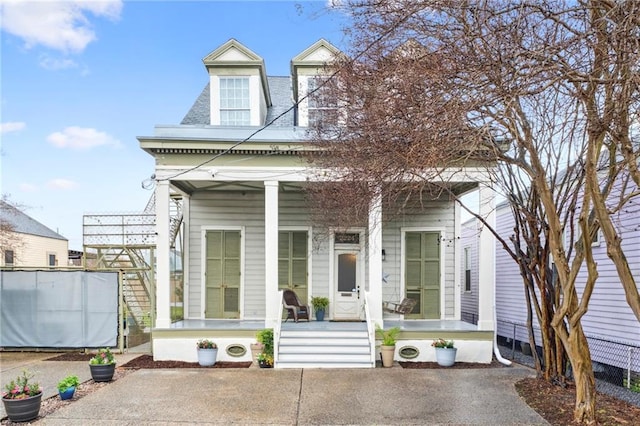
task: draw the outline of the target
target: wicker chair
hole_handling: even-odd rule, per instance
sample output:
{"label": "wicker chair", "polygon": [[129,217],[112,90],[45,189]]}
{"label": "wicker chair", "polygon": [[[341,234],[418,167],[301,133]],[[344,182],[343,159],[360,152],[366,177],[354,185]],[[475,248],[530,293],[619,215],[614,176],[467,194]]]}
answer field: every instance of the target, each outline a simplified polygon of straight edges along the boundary
{"label": "wicker chair", "polygon": [[405,314],[410,314],[417,302],[415,299],[408,298],[404,298],[400,303],[390,302],[383,302],[383,310],[393,313],[407,315]]}
{"label": "wicker chair", "polygon": [[310,314],[309,306],[301,302],[293,290],[283,290],[283,306],[288,311],[287,317],[285,321],[289,319],[294,319],[295,322],[297,322],[301,319],[305,319],[309,322],[309,312]]}

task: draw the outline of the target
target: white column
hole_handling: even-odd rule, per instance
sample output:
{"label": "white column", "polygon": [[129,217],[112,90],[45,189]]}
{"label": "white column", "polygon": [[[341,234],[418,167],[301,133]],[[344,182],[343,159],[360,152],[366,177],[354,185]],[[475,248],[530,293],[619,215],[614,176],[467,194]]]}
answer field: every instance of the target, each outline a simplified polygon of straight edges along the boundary
{"label": "white column", "polygon": [[[495,239],[492,233],[483,224],[479,224],[478,265],[479,284],[478,307],[478,329],[483,330],[494,330],[495,288]],[[479,192],[479,213],[484,219],[489,227],[495,228],[495,194],[493,190],[485,184],[481,184]]]}
{"label": "white column", "polygon": [[189,288],[189,280],[190,266],[189,262],[190,256],[190,196],[186,194],[182,194],[183,233],[182,235],[183,239],[182,253],[183,257],[183,314],[185,319],[190,317],[190,307],[188,302],[190,289]]}
{"label": "white column", "polygon": [[384,327],[383,321],[382,302],[382,198],[379,190],[372,200],[369,210],[368,237],[369,286],[370,303],[369,308],[371,319],[374,323]]}
{"label": "white column", "polygon": [[157,181],[155,194],[156,224],[156,288],[155,292],[156,304],[156,310],[155,327],[160,328],[169,328],[171,323],[170,312],[170,242],[169,183],[167,180]]}
{"label": "white column", "polygon": [[265,273],[265,313],[266,311],[265,324],[266,327],[274,327],[281,312],[280,303],[278,299],[278,197],[279,183],[276,181],[265,181]]}
{"label": "white column", "polygon": [[462,258],[461,224],[461,208],[460,203],[456,201],[454,204],[454,234],[452,239],[454,246],[454,263],[455,267],[454,272],[454,281],[455,285],[454,296],[454,320],[460,320],[461,316],[461,295],[462,291],[461,272],[464,261]]}

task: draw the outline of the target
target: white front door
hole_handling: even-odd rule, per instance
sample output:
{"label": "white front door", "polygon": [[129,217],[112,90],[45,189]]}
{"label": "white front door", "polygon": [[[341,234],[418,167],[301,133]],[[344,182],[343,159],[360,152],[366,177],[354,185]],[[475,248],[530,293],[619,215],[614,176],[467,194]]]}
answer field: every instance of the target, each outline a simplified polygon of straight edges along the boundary
{"label": "white front door", "polygon": [[360,291],[361,281],[360,250],[348,250],[336,249],[334,252],[334,281],[333,320],[362,320],[361,315],[362,310],[361,297],[365,297]]}

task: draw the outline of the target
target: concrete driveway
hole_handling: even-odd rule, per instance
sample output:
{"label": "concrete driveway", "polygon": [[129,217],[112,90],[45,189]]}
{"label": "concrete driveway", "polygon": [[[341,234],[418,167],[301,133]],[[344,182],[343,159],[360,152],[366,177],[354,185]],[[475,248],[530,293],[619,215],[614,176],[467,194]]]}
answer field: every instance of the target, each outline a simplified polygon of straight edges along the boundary
{"label": "concrete driveway", "polygon": [[138,370],[41,419],[37,424],[54,425],[81,425],[85,424],[108,425],[222,424],[319,425],[419,425],[429,424],[488,425],[541,425],[548,424],[519,398],[512,384],[522,378],[533,376],[533,371],[525,367],[449,370],[445,369],[417,370],[397,367],[391,369],[335,370],[311,369],[278,370],[266,369],[174,369]]}

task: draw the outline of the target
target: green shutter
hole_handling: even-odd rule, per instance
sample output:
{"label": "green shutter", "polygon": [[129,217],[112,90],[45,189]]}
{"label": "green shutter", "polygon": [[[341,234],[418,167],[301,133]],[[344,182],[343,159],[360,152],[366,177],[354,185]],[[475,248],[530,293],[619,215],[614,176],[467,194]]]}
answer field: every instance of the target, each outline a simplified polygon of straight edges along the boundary
{"label": "green shutter", "polygon": [[438,232],[407,232],[405,236],[405,277],[406,297],[416,300],[416,304],[409,318],[440,319],[440,249]]}
{"label": "green shutter", "polygon": [[279,232],[278,251],[278,279],[279,289],[291,289],[295,291],[301,301],[306,302],[308,296],[307,291],[308,269],[307,248],[308,236],[306,231],[288,231],[286,232]]}
{"label": "green shutter", "polygon": [[241,240],[239,231],[206,231],[206,269],[205,318],[239,318],[240,314],[239,298],[241,277],[240,264]]}

